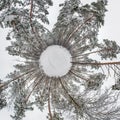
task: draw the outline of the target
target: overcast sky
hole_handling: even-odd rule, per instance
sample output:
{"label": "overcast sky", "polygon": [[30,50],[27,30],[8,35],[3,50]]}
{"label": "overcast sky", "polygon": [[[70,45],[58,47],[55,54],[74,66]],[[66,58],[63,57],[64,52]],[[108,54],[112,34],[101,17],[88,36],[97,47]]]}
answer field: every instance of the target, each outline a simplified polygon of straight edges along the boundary
{"label": "overcast sky", "polygon": [[[108,39],[117,41],[119,44],[120,45],[120,13],[119,14],[120,8],[120,0],[108,0],[108,12],[106,13],[105,22],[105,26],[100,29],[99,36],[100,39],[108,38]],[[12,71],[13,71],[13,64],[17,63],[15,57],[9,56],[5,50],[5,46],[6,48],[9,44],[10,46],[10,42],[5,40],[6,35],[8,30],[6,29],[0,29],[0,78],[3,79],[4,79],[7,74]],[[54,5],[51,9],[50,7],[50,13],[49,17],[50,21],[51,24],[47,27],[50,29],[51,29],[53,25],[56,21],[57,15],[58,17],[58,1],[60,3],[65,0],[54,0]],[[36,109],[32,112],[27,112],[27,116],[22,120],[46,120],[46,119],[45,115],[47,114],[46,112],[42,113],[38,110]],[[12,120],[9,116],[12,110],[10,108],[8,109],[4,109],[1,111],[0,112],[0,120]],[[81,1],[90,2],[94,0],[92,0],[83,0]]]}

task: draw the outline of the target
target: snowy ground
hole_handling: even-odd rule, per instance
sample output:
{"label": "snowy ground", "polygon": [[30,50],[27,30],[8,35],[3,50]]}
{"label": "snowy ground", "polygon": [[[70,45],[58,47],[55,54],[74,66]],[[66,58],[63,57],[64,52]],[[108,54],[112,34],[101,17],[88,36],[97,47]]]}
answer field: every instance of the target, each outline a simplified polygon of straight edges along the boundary
{"label": "snowy ground", "polygon": [[47,49],[45,51],[44,50],[40,57],[40,65],[42,66],[43,70],[45,73],[47,75],[51,77],[60,77],[66,75],[69,71],[72,65],[71,62],[71,55],[67,49],[61,46],[55,45],[54,45],[47,47]]}

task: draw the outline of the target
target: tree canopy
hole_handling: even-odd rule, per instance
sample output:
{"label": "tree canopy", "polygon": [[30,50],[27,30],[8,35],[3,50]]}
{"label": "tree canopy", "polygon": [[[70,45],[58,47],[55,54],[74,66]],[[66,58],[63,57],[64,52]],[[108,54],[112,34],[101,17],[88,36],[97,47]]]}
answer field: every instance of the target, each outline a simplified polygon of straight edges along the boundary
{"label": "tree canopy", "polygon": [[[52,120],[63,120],[68,115],[71,120],[120,120],[120,107],[117,103],[119,98],[120,82],[120,61],[116,60],[120,52],[120,46],[116,42],[111,40],[105,39],[101,42],[98,38],[99,29],[104,25],[104,20],[106,9],[107,4],[107,0],[97,0],[97,2],[93,2],[90,4],[83,5],[80,0],[67,0],[62,4],[60,4],[61,9],[56,23],[51,31],[46,28],[44,24],[49,24],[49,21],[47,17],[49,13],[48,8],[55,3],[50,0],[5,0],[0,2],[0,26],[3,28],[10,28],[10,31],[5,39],[10,40],[11,44],[6,49],[10,55],[20,57],[23,61],[14,66],[16,70],[10,73],[7,77],[8,81],[0,80],[0,109],[4,108],[7,105],[12,102],[12,107],[14,107],[14,115],[10,116],[15,120],[22,120],[23,117],[25,117],[25,111],[29,110],[33,110],[35,104],[42,112],[47,104],[48,108],[48,114],[47,119]],[[44,72],[42,68],[39,64],[40,55],[47,47],[53,45],[59,45],[64,47],[71,53],[72,59],[72,66],[68,73],[61,77],[53,77],[47,76]],[[102,90],[101,86],[102,87],[106,79],[110,79],[109,74],[113,75],[115,83],[109,90]],[[91,55],[97,56],[98,59],[91,57]]]}

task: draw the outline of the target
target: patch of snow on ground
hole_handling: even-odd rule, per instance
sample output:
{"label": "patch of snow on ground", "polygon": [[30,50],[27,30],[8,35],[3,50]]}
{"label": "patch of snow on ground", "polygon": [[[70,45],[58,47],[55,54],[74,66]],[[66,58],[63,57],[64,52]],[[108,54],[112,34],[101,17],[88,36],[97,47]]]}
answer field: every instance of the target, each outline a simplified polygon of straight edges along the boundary
{"label": "patch of snow on ground", "polygon": [[57,45],[52,45],[48,47],[47,48],[47,49],[43,51],[43,53],[41,54],[39,62],[40,62],[40,66],[42,66],[42,68],[45,74],[50,77],[61,77],[67,74],[71,68],[72,64],[71,63],[71,55],[69,51],[65,48],[61,46]]}

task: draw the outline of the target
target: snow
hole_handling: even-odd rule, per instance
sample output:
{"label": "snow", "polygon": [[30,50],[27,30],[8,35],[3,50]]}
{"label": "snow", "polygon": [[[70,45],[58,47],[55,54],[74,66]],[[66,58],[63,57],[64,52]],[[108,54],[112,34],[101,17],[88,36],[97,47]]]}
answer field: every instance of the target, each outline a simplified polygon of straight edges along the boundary
{"label": "snow", "polygon": [[10,22],[16,18],[16,15],[7,15],[4,20],[4,22]]}
{"label": "snow", "polygon": [[72,17],[73,19],[74,17],[74,19],[79,17],[79,14],[76,12],[75,11]]}
{"label": "snow", "polygon": [[67,74],[71,68],[72,64],[71,63],[71,57],[72,59],[70,52],[65,48],[61,46],[57,45],[50,45],[52,46],[48,46],[46,49],[46,50],[43,51],[40,57],[39,63],[43,70],[46,75],[50,77],[61,77]]}

